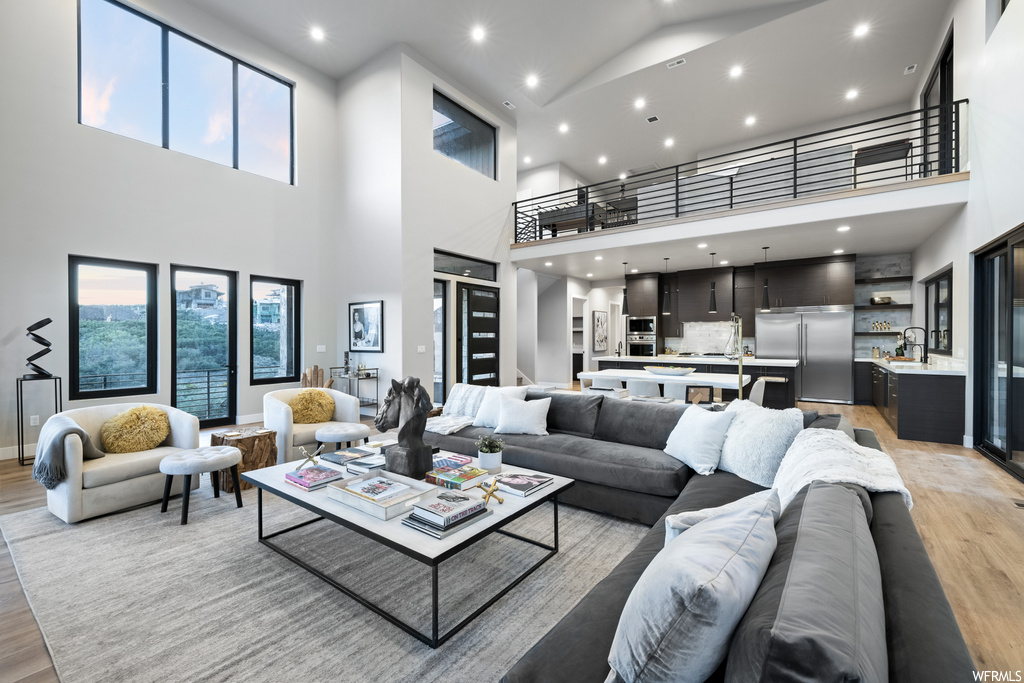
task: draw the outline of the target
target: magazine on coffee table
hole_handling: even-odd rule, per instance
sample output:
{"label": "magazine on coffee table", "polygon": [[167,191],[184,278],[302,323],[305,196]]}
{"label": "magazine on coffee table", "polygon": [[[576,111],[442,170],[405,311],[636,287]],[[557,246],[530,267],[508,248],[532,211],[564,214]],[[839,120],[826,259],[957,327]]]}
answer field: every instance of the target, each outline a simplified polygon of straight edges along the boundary
{"label": "magazine on coffee table", "polygon": [[525,497],[550,484],[554,481],[552,477],[539,474],[529,474],[522,472],[509,472],[496,475],[493,480],[497,482],[499,490],[521,497]]}
{"label": "magazine on coffee table", "polygon": [[441,527],[447,527],[472,514],[484,508],[485,504],[482,498],[474,497],[458,491],[445,490],[433,497],[421,500],[414,504],[413,514],[425,521]]}
{"label": "magazine on coffee table", "polygon": [[285,474],[286,481],[307,491],[313,490],[321,487],[331,482],[348,476],[346,472],[318,465],[294,471],[290,471]]}
{"label": "magazine on coffee table", "polygon": [[354,482],[346,486],[346,490],[361,497],[376,503],[382,504],[411,490],[409,486],[396,480],[383,477],[374,477],[369,479]]}
{"label": "magazine on coffee table", "polygon": [[492,509],[484,508],[446,528],[441,529],[419,519],[411,514],[401,520],[402,524],[409,527],[438,539],[443,539],[455,533],[494,513]]}

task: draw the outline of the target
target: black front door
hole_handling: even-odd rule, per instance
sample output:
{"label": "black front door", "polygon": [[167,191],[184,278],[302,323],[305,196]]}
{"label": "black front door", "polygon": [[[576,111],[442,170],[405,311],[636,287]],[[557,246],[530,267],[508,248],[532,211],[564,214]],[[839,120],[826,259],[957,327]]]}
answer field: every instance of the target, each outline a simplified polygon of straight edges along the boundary
{"label": "black front door", "polygon": [[456,341],[458,350],[457,381],[462,383],[499,386],[499,289],[463,283],[457,285],[458,324]]}

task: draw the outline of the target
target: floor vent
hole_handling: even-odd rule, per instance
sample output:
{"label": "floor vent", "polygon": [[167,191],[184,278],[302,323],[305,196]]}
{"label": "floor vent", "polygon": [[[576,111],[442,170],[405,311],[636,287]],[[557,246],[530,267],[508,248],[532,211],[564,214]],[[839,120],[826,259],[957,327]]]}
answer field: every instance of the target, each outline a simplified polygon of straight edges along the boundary
{"label": "floor vent", "polygon": [[1012,499],[1012,503],[1019,509],[1024,509],[1024,500],[1016,499]]}

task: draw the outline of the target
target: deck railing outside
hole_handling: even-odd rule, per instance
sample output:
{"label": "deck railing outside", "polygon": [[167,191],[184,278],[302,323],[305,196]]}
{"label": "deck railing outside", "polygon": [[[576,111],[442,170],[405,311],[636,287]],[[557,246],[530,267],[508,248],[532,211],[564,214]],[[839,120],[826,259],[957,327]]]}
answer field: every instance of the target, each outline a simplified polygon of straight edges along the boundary
{"label": "deck railing outside", "polygon": [[515,243],[533,242],[569,234],[583,233],[766,204],[959,172],[966,145],[961,145],[967,99],[934,106],[733,152],[548,195],[515,202]]}

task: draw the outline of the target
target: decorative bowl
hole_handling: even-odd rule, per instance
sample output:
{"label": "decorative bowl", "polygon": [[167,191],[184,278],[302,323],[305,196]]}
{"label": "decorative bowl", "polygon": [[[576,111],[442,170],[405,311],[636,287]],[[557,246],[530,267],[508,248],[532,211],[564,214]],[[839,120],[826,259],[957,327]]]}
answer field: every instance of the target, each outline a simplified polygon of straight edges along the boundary
{"label": "decorative bowl", "polygon": [[691,367],[665,366],[644,366],[645,370],[653,374],[671,376],[682,376],[694,372],[695,368]]}

